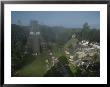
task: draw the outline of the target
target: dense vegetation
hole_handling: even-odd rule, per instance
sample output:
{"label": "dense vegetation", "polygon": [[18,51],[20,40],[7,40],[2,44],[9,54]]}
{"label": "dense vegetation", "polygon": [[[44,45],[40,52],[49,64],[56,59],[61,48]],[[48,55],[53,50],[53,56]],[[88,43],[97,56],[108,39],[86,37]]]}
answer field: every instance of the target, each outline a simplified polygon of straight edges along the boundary
{"label": "dense vegetation", "polygon": [[[71,39],[72,35],[75,34],[77,39],[80,41],[83,40],[87,40],[91,42],[100,42],[100,30],[96,29],[91,29],[88,24],[89,23],[85,23],[82,29],[67,28],[61,27],[51,27],[44,25],[39,25],[39,30],[40,28],[41,35],[46,42],[49,43],[55,43],[55,46],[62,47],[66,46],[67,44],[68,43],[74,41],[72,40]],[[25,65],[31,63],[34,59],[35,61],[35,56],[29,55],[31,54],[24,55],[25,49],[25,45],[26,47],[27,41],[29,36],[30,28],[29,26],[21,26],[13,24],[12,23],[11,30],[11,58],[12,64],[11,62],[12,72],[12,76],[17,76],[16,71],[20,69],[25,66]],[[60,56],[59,59],[59,61],[55,66],[51,67],[51,69],[46,72],[44,76],[63,76],[62,73],[57,70],[60,66],[64,65],[64,66],[70,75],[70,76],[98,76],[100,71],[99,68],[100,66],[99,62],[94,64],[94,68],[88,68],[86,71],[88,72],[80,73],[83,71],[81,71],[82,69],[80,68],[85,68],[82,70],[87,69],[83,66],[78,67],[74,67],[76,71],[74,72],[76,73],[72,73],[70,69],[67,65],[69,65],[68,62],[67,58],[64,56]],[[91,70],[95,72],[93,73],[90,72]],[[97,75],[96,74],[97,72]]]}
{"label": "dense vegetation", "polygon": [[16,25],[12,25],[11,28],[11,61],[12,73],[12,77],[16,70],[17,70],[24,66],[24,65],[28,63],[34,59],[31,55],[28,54],[24,56],[26,42],[27,42],[29,30],[27,28],[27,30],[23,27]]}
{"label": "dense vegetation", "polygon": [[58,60],[59,60],[59,62],[53,66],[50,70],[48,70],[44,76],[53,77],[60,77],[65,76],[66,73],[66,76],[73,76],[73,73],[71,71],[69,66],[68,65],[69,63],[66,57],[65,56],[61,56]]}
{"label": "dense vegetation", "polygon": [[99,44],[100,40],[100,31],[97,29],[90,29],[90,25],[89,27],[88,23],[86,23],[83,25],[83,29],[79,32],[77,32],[77,36],[79,40],[87,40],[91,42],[98,42]]}

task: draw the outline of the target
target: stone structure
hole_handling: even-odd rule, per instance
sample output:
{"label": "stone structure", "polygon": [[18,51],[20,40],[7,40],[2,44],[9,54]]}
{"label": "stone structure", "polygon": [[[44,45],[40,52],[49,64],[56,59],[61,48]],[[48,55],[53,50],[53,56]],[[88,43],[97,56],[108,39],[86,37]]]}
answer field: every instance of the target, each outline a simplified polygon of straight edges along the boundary
{"label": "stone structure", "polygon": [[30,53],[32,53],[32,55],[36,55],[40,54],[41,50],[41,35],[39,29],[38,22],[36,21],[31,21],[31,29],[29,34],[29,38],[27,44],[27,51]]}
{"label": "stone structure", "polygon": [[41,54],[41,52],[47,49],[47,44],[43,37],[42,36],[40,30],[39,25],[37,21],[31,21],[31,25],[30,28],[31,28],[29,33],[29,37],[27,42],[25,54],[30,53],[28,54],[37,55]]}

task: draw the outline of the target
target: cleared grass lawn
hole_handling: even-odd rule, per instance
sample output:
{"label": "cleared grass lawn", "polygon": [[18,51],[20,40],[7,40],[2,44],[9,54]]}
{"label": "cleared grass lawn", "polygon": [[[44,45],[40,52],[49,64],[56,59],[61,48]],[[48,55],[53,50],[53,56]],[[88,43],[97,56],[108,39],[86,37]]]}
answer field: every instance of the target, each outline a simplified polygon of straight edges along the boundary
{"label": "cleared grass lawn", "polygon": [[46,64],[45,60],[49,58],[50,57],[46,54],[48,53],[43,53],[42,55],[36,56],[36,59],[30,64],[25,66],[21,69],[17,71],[18,75],[22,77],[40,77],[44,75],[47,71],[46,68]]}
{"label": "cleared grass lawn", "polygon": [[[46,72],[47,72],[47,68],[46,65],[47,65],[45,61],[48,59],[49,63],[49,68],[51,68],[52,64],[51,60],[52,61],[51,57],[53,57],[48,55],[50,54],[46,51],[47,52],[42,53],[42,54],[35,57],[35,61],[34,59],[33,62],[29,64],[24,66],[24,67],[17,71],[19,77],[43,77]],[[55,46],[52,48],[53,55],[54,56],[58,58],[63,55],[64,55],[64,52],[61,50],[62,49]]]}

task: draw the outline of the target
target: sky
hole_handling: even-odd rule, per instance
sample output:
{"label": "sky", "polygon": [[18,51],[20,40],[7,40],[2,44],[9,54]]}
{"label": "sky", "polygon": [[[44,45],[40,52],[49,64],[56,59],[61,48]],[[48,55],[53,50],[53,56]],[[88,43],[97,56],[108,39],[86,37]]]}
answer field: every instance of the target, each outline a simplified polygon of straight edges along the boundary
{"label": "sky", "polygon": [[41,24],[51,26],[61,26],[69,28],[80,28],[84,25],[83,24],[87,22],[91,27],[98,28],[100,27],[100,12],[98,11],[12,11],[11,14],[11,20],[12,24],[18,24],[18,20],[20,20],[22,25],[29,25],[30,23],[30,21],[35,20],[37,20],[39,24]]}

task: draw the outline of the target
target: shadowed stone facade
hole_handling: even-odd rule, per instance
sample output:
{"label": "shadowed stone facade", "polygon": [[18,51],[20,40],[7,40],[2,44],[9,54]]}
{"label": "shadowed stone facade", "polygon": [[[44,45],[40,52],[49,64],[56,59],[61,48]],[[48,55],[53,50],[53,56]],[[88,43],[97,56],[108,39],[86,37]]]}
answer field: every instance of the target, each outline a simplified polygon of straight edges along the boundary
{"label": "shadowed stone facade", "polygon": [[29,36],[26,47],[26,53],[28,53],[34,55],[39,55],[43,50],[47,49],[47,44],[43,37],[42,36],[40,32],[40,30],[39,25],[37,21],[31,21],[31,25],[30,29],[31,27],[29,34]]}
{"label": "shadowed stone facade", "polygon": [[31,29],[29,34],[29,38],[27,44],[27,48],[29,53],[32,53],[32,55],[37,55],[41,53],[41,37],[39,29],[39,26],[37,21],[31,21]]}

